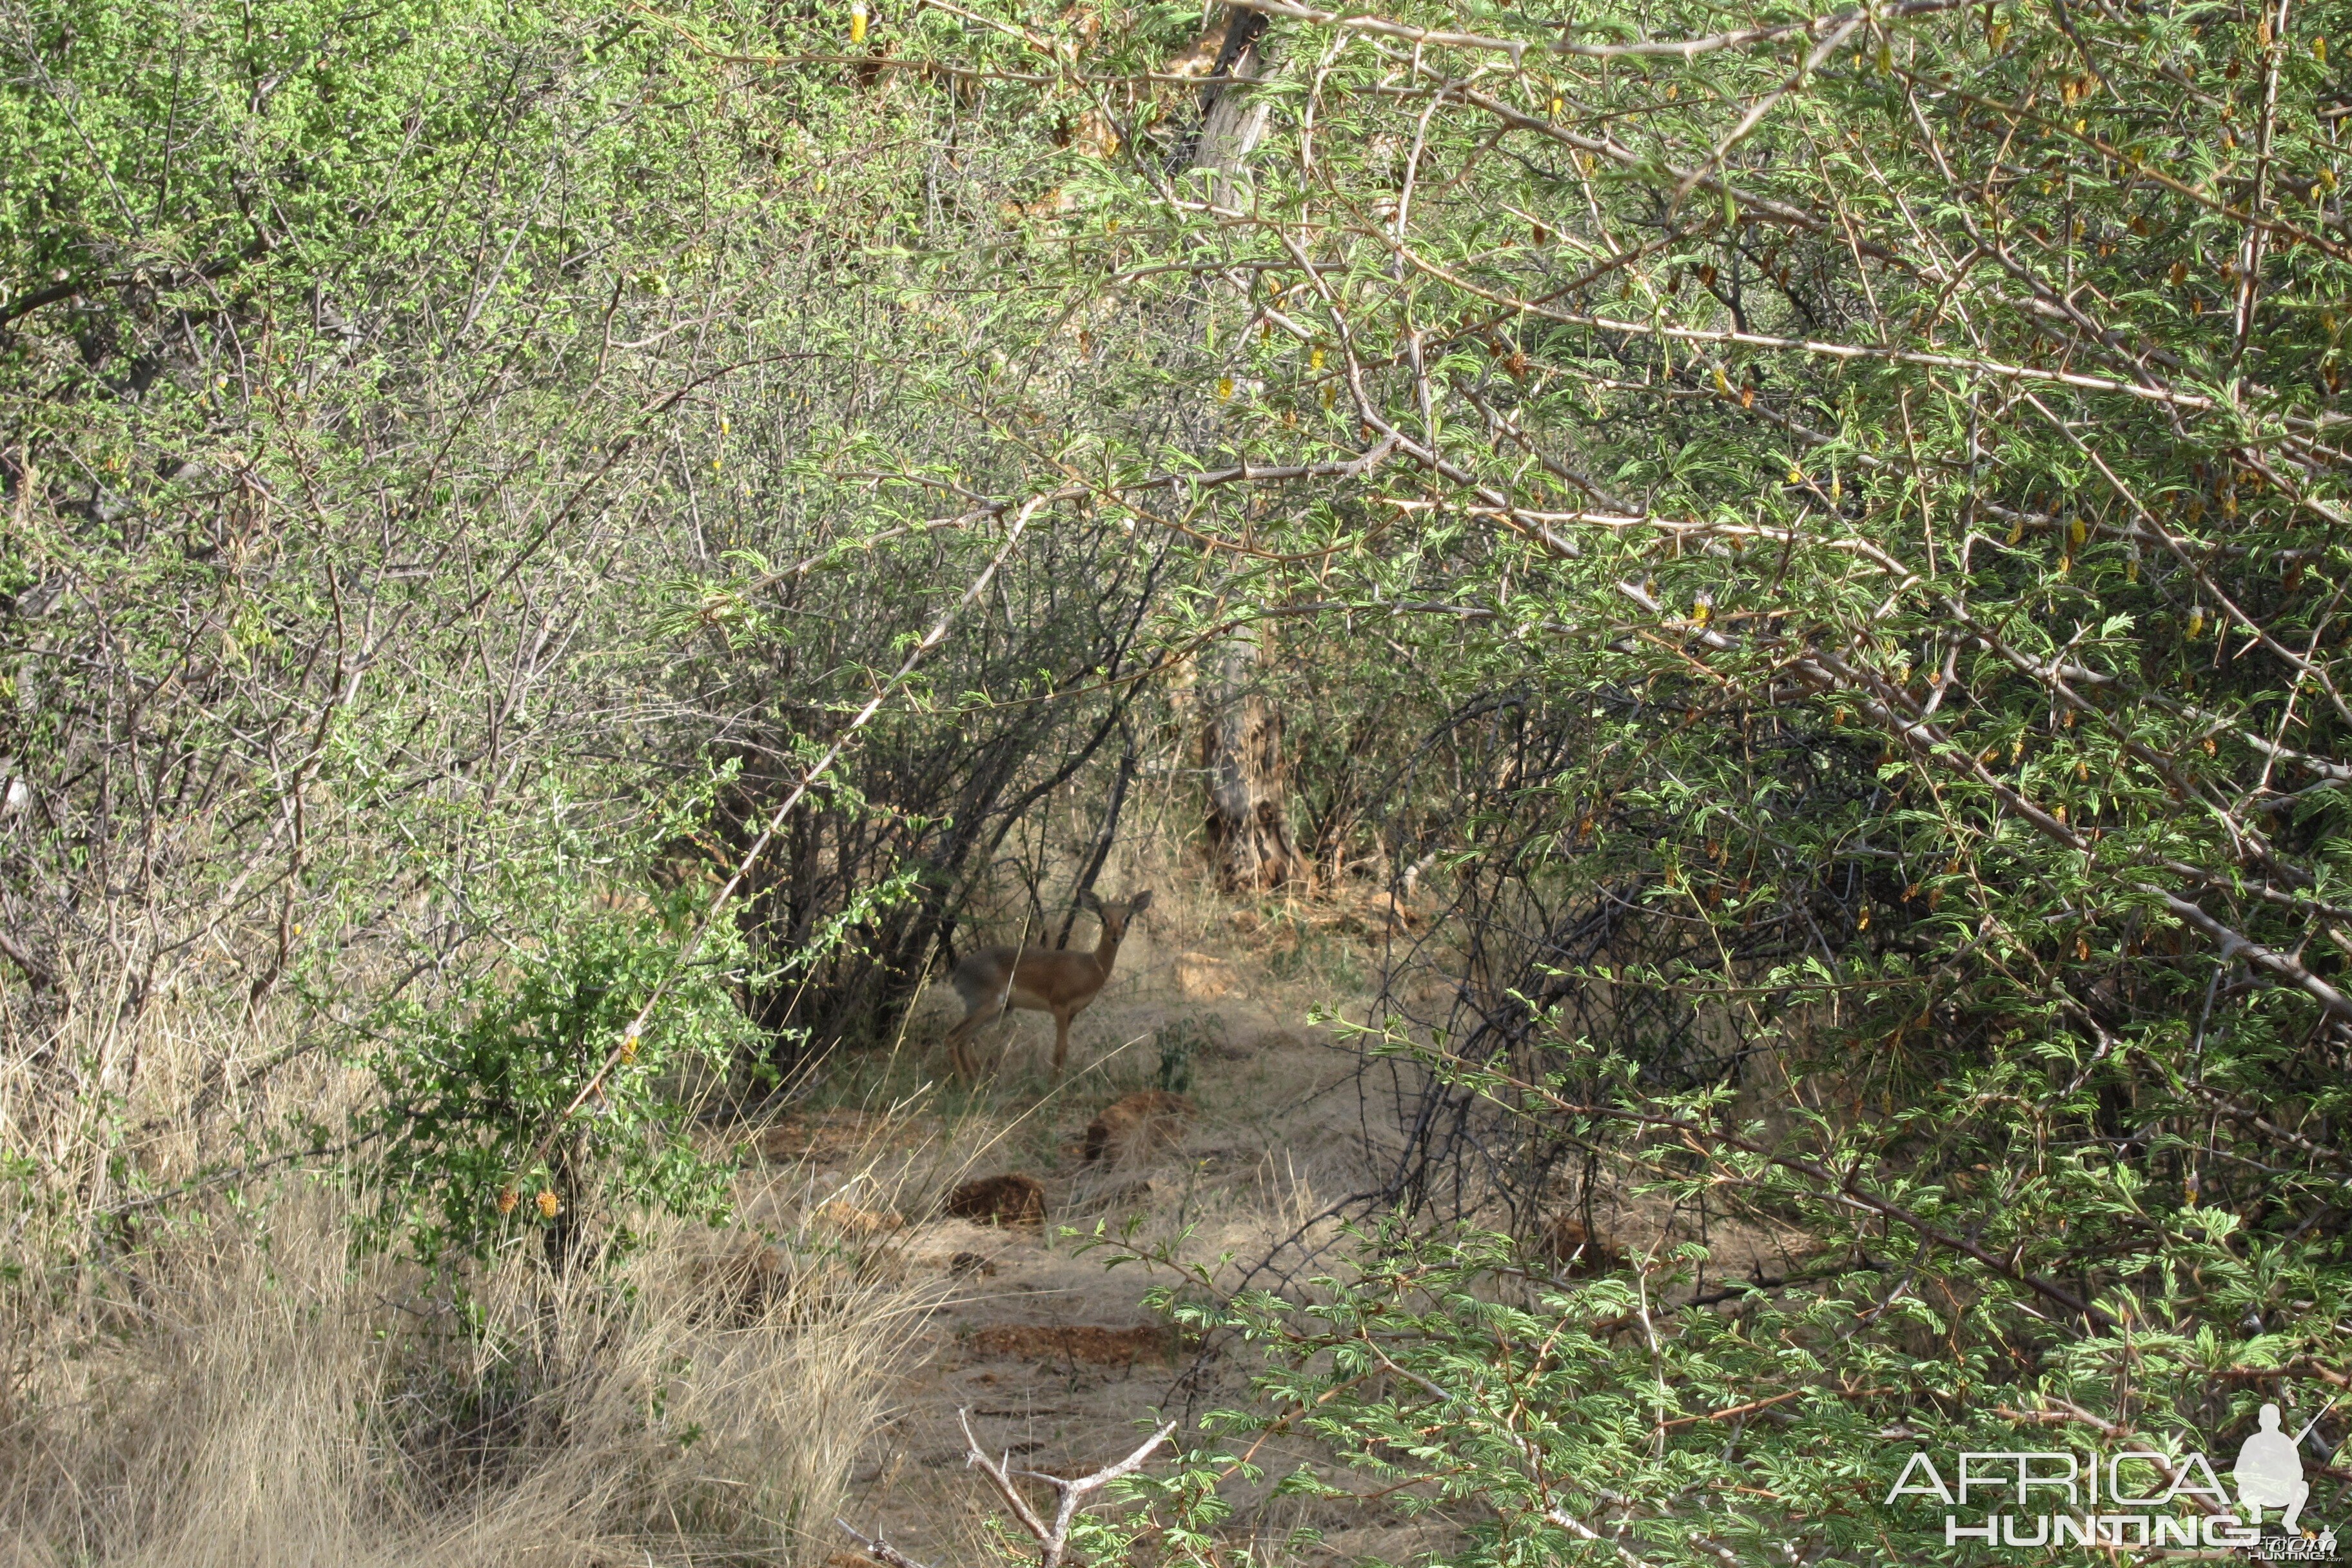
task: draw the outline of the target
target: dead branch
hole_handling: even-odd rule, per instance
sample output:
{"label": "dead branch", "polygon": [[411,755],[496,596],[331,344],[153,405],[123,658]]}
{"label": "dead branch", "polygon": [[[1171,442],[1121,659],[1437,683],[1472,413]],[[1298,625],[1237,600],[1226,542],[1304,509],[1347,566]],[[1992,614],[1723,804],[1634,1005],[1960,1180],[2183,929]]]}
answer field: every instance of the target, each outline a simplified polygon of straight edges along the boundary
{"label": "dead branch", "polygon": [[869,1537],[853,1528],[845,1521],[836,1518],[836,1524],[861,1545],[867,1556],[892,1568],[924,1568],[926,1567],[888,1544],[883,1537],[878,1525],[875,1535]]}
{"label": "dead branch", "polygon": [[[1009,1470],[1010,1453],[992,1461],[982,1448],[970,1425],[968,1409],[959,1409],[959,1418],[968,1443],[968,1467],[980,1468],[1020,1523],[1039,1543],[1041,1568],[1060,1568],[1071,1523],[1086,1500],[1113,1481],[1138,1471],[1154,1450],[1172,1435],[1177,1423],[1167,1422],[1129,1456],[1086,1477],[1068,1479],[1038,1472]],[[1055,1489],[1058,1500],[1050,1528],[1042,1521],[1014,1483],[1015,1479],[1045,1482]]]}

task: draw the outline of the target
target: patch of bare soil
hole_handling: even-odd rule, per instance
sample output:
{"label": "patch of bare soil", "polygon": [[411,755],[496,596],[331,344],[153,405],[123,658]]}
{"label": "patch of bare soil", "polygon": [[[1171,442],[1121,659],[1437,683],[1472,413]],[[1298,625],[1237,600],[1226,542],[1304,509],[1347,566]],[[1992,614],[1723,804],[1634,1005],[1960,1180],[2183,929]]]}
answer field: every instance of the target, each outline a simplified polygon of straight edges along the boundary
{"label": "patch of bare soil", "polygon": [[1178,1334],[1168,1325],[1152,1323],[1122,1329],[1093,1325],[1054,1326],[1027,1324],[998,1324],[977,1330],[967,1342],[971,1353],[983,1358],[1008,1358],[1029,1363],[1061,1363],[1128,1367],[1147,1360],[1172,1363],[1179,1348]]}
{"label": "patch of bare soil", "polygon": [[788,1114],[765,1129],[756,1143],[761,1156],[771,1163],[805,1161],[819,1165],[837,1164],[859,1155],[882,1149],[906,1149],[920,1142],[929,1131],[924,1122],[855,1109],[835,1109]]}
{"label": "patch of bare soil", "polygon": [[[1194,1258],[1259,1256],[1366,1174],[1351,1054],[1306,1022],[1310,1007],[1348,998],[1318,977],[1271,975],[1264,944],[1213,910],[1188,919],[1179,905],[1131,931],[1111,986],[1075,1024],[1070,1076],[1056,1088],[1040,1071],[1053,1026],[1022,1014],[983,1036],[984,1053],[1001,1063],[992,1114],[999,1130],[949,1158],[930,1202],[901,1201],[909,1224],[887,1243],[912,1279],[937,1280],[941,1292],[886,1428],[860,1457],[847,1521],[935,1568],[974,1568],[993,1561],[983,1529],[993,1500],[966,1467],[960,1410],[985,1447],[1033,1470],[1078,1474],[1129,1453],[1153,1420],[1246,1401],[1255,1356],[1245,1348],[1187,1343],[1141,1302],[1152,1279],[1087,1245],[1097,1230]],[[835,1191],[887,1138],[845,1112],[826,1112],[793,1121],[770,1139],[775,1152],[807,1149],[797,1182],[812,1195]],[[1240,1525],[1276,1541],[1301,1522],[1375,1540],[1387,1515],[1364,1506],[1286,1499]],[[933,1040],[961,1010],[942,994],[915,1024],[916,1037]],[[1028,1205],[1033,1184],[1045,1207],[1040,1225]]]}
{"label": "patch of bare soil", "polygon": [[[993,1502],[967,1464],[959,1411],[991,1454],[1010,1454],[1027,1469],[1080,1475],[1127,1454],[1155,1420],[1245,1405],[1256,1352],[1223,1340],[1186,1345],[1142,1304],[1152,1279],[1138,1266],[1109,1268],[1097,1235],[1166,1247],[1185,1260],[1257,1259],[1311,1226],[1330,1200],[1368,1189],[1393,1152],[1380,1138],[1395,1119],[1360,1100],[1356,1052],[1307,1021],[1312,1007],[1350,1002],[1349,956],[1329,930],[1378,930],[1388,910],[1350,908],[1288,920],[1169,909],[1132,932],[1111,985],[1074,1026],[1070,1078],[1055,1088],[1038,1070],[1053,1026],[1034,1014],[994,1026],[982,1044],[1003,1063],[993,1101],[1000,1131],[964,1148],[938,1122],[940,1187],[928,1202],[901,1202],[908,1226],[886,1238],[895,1266],[940,1289],[884,1428],[859,1458],[846,1519],[933,1568],[975,1568],[995,1561],[984,1528]],[[1410,1561],[1454,1539],[1459,1521],[1401,1518],[1383,1501],[1261,1495],[1244,1500],[1230,1530],[1275,1562]],[[1537,1244],[1565,1276],[1595,1273],[1658,1243],[1660,1227],[1629,1207],[1595,1215],[1592,1236],[1565,1218]],[[835,1111],[792,1134],[812,1151],[797,1180],[814,1196],[855,1181],[824,1164],[887,1138]],[[1351,1490],[1360,1481],[1305,1442],[1273,1437],[1256,1457],[1271,1477],[1307,1463]],[[915,1025],[916,1037],[933,1040],[961,1010],[943,994]],[[1301,1525],[1323,1531],[1325,1547],[1301,1560],[1279,1547]],[[1165,1062],[1174,1062],[1181,1100],[1160,1094]],[[988,1223],[1029,1217],[1032,1185],[1045,1205],[1044,1223]]]}

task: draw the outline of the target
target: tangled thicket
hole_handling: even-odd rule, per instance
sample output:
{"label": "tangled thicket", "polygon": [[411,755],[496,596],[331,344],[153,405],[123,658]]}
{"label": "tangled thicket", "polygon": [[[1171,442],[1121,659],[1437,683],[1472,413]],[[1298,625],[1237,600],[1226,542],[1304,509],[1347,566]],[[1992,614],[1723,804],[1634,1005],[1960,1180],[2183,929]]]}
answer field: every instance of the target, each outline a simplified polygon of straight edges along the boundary
{"label": "tangled thicket", "polygon": [[[739,986],[777,1060],[901,1007],[1012,826],[1194,667],[1255,670],[1251,700],[1286,703],[1307,860],[1436,888],[1448,910],[1408,949],[1367,1049],[1396,1065],[1409,1122],[1385,1205],[1531,1229],[1603,1190],[1663,1205],[1677,1243],[1732,1222],[1785,1238],[1787,1274],[1738,1286],[1670,1247],[1642,1273],[1496,1308],[1496,1256],[1396,1238],[1318,1322],[1253,1307],[1332,1440],[1495,1507],[1493,1560],[1633,1550],[1650,1562],[1941,1553],[1873,1488],[1885,1432],[1958,1449],[2237,1431],[2263,1394],[2315,1410],[2345,1351],[2347,742],[2343,336],[2352,238],[2339,199],[2341,6],[1899,3],[1830,12],[1255,5],[1224,13],[963,6],[803,16],[706,4],[589,12],[286,6],[156,32],[90,0],[11,11],[0,233],[14,777],[5,881],[11,1142],[68,1150],[26,1201],[102,1213],[141,1089],[137,1060],[53,1049],[72,1009],[294,1008],[324,1043],[403,987],[452,987],[540,900],[740,859],[816,757],[885,681],[894,700],[751,868]],[[194,1101],[234,1137],[277,1059],[208,1063]],[[998,553],[1016,517],[1035,527],[913,676],[901,657]]]}

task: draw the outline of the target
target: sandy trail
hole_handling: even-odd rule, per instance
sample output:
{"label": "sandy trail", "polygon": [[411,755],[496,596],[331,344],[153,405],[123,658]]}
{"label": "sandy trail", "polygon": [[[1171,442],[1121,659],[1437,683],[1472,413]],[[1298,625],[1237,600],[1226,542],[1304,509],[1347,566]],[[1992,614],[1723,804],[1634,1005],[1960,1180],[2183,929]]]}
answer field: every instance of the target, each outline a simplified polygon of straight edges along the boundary
{"label": "sandy trail", "polygon": [[[936,1286],[939,1303],[914,1335],[891,1419],[859,1458],[846,1517],[935,1568],[985,1563],[986,1483],[967,1468],[958,1411],[967,1411],[982,1443],[1034,1469],[1079,1474],[1129,1452],[1159,1415],[1191,1415],[1246,1400],[1253,1354],[1246,1347],[1188,1347],[1141,1300],[1151,1281],[1137,1266],[1112,1268],[1083,1242],[1097,1226],[1143,1246],[1164,1242],[1187,1259],[1257,1258],[1330,1200],[1359,1189],[1368,1173],[1353,1051],[1307,1020],[1328,989],[1276,980],[1247,952],[1216,953],[1144,932],[1132,937],[1110,987],[1074,1026],[1072,1076],[1057,1092],[1035,1075],[1051,1042],[1051,1020],[1024,1014],[982,1038],[1003,1048],[996,1142],[962,1140],[950,1174],[1022,1172],[1045,1184],[1049,1212],[1044,1225],[1000,1226],[946,1217],[918,1218],[892,1237],[888,1255],[910,1283]],[[1173,1146],[1090,1164],[1083,1156],[1086,1125],[1109,1101],[1157,1082],[1162,1041],[1191,1042],[1188,1097],[1196,1110]],[[773,1147],[815,1191],[845,1182],[871,1152],[857,1112],[835,1112],[780,1126]],[[1391,1530],[1368,1537],[1363,1509],[1283,1500],[1236,1520],[1237,1530],[1279,1539],[1302,1523],[1326,1529],[1336,1561],[1411,1545]],[[937,994],[918,1013],[913,1037],[934,1039],[961,1009]],[[1317,1455],[1265,1453],[1274,1475]],[[845,1536],[838,1562],[861,1561]]]}
{"label": "sandy trail", "polygon": [[[1151,1280],[1139,1267],[1109,1268],[1084,1241],[1098,1226],[1141,1247],[1161,1243],[1186,1262],[1262,1259],[1333,1202],[1375,1188],[1398,1143],[1396,1108],[1367,1100],[1391,1075],[1360,1073],[1356,1047],[1308,1020],[1318,1005],[1363,1016],[1362,948],[1326,941],[1338,961],[1307,972],[1229,919],[1184,930],[1172,918],[1132,936],[1112,984],[1074,1026],[1071,1078],[1056,1089],[1041,1076],[1053,1035],[1050,1019],[1024,1014],[982,1038],[1005,1052],[992,1096],[968,1123],[915,1118],[891,1129],[912,1161],[930,1160],[929,1182],[899,1180],[906,1224],[883,1250],[888,1268],[937,1301],[911,1335],[891,1417],[858,1458],[846,1517],[934,1568],[973,1568],[995,1561],[985,1538],[992,1500],[982,1478],[967,1468],[960,1409],[988,1449],[1057,1475],[1082,1475],[1129,1453],[1157,1419],[1246,1405],[1257,1352],[1233,1342],[1185,1347],[1142,1300]],[[1458,1521],[1431,1515],[1408,1523],[1382,1503],[1270,1498],[1270,1484],[1244,1496],[1229,1532],[1275,1549],[1302,1525],[1323,1532],[1319,1546],[1273,1553],[1284,1562],[1408,1561],[1458,1537]],[[1086,1125],[1109,1101],[1155,1083],[1162,1041],[1193,1041],[1188,1093],[1196,1111],[1175,1145],[1111,1167],[1084,1161]],[[779,1130],[800,1180],[819,1190],[874,1163],[860,1112],[839,1112]],[[958,1179],[1007,1173],[1033,1175],[1046,1188],[1045,1223],[1002,1227],[936,1216],[940,1194]],[[1621,1199],[1603,1216],[1616,1243],[1634,1251],[1664,1244],[1671,1217],[1664,1207]],[[1309,1443],[1275,1438],[1257,1456],[1270,1479],[1307,1463],[1340,1486],[1371,1488]],[[1719,1226],[1708,1238],[1721,1262],[1742,1273],[1772,1262],[1774,1238]],[[935,1042],[961,1010],[943,987],[918,1012],[911,1037]],[[835,1568],[860,1561],[837,1533]]]}

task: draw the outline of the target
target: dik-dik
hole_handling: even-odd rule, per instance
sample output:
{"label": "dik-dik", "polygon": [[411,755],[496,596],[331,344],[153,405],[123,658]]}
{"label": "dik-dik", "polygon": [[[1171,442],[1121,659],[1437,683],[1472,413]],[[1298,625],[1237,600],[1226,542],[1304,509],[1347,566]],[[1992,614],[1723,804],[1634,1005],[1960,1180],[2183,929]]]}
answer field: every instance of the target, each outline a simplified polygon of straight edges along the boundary
{"label": "dik-dik", "polygon": [[1152,894],[1147,889],[1120,902],[1103,902],[1087,894],[1080,902],[1099,915],[1103,931],[1093,952],[1034,947],[995,947],[973,952],[956,964],[950,980],[969,1011],[946,1037],[952,1070],[968,1080],[979,1076],[969,1045],[979,1030],[1003,1016],[1007,1008],[1051,1013],[1056,1026],[1053,1069],[1058,1078],[1065,1068],[1071,1020],[1097,996],[1108,980],[1129,921],[1150,906]]}

